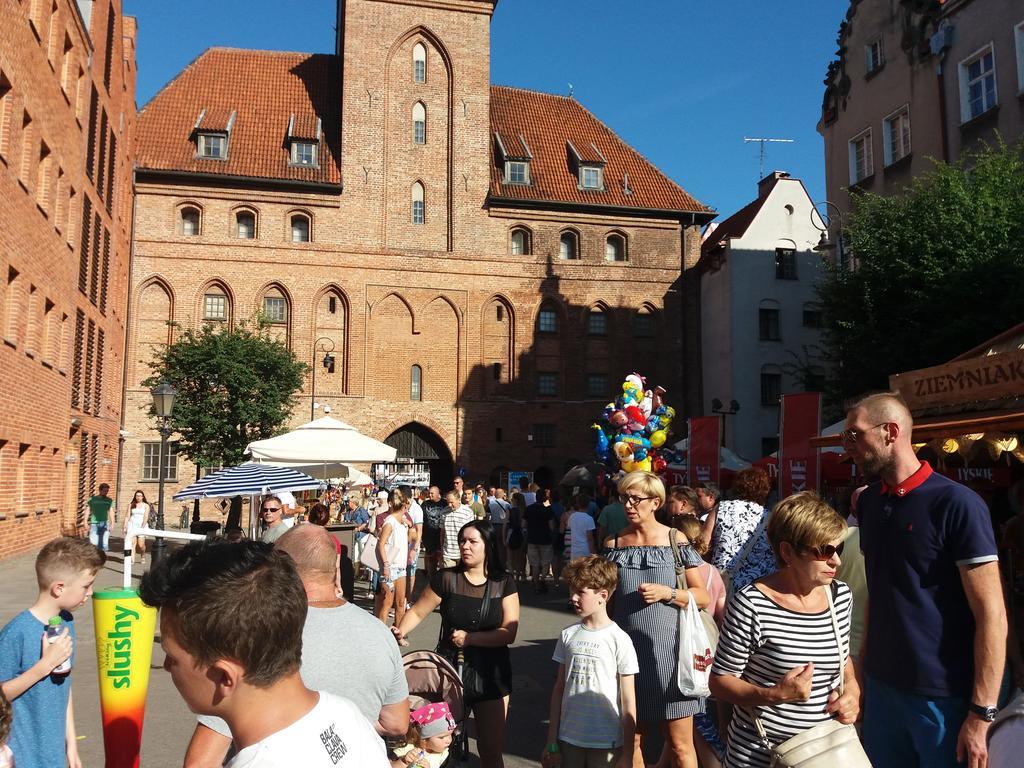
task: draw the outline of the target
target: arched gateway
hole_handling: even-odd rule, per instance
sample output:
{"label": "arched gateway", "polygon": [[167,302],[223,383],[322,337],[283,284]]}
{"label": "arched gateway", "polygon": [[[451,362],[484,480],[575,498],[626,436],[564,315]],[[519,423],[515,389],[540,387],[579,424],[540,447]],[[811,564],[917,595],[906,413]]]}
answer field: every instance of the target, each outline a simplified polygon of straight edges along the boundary
{"label": "arched gateway", "polygon": [[425,464],[429,467],[430,484],[436,484],[444,491],[452,486],[454,463],[451,453],[442,438],[429,428],[417,422],[410,422],[391,433],[384,441],[388,445],[393,447],[397,450],[396,463]]}

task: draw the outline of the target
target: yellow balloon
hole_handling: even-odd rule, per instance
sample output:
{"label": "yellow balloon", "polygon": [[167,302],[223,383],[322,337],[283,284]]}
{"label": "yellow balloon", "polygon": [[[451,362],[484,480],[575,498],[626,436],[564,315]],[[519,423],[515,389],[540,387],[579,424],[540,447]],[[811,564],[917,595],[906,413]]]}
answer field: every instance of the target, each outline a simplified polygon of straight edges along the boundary
{"label": "yellow balloon", "polygon": [[637,462],[633,462],[633,466],[635,470],[647,471],[648,473],[651,469],[651,457],[646,457],[641,461]]}
{"label": "yellow balloon", "polygon": [[663,430],[657,430],[652,432],[649,439],[652,447],[657,448],[661,447],[667,441],[667,433]]}

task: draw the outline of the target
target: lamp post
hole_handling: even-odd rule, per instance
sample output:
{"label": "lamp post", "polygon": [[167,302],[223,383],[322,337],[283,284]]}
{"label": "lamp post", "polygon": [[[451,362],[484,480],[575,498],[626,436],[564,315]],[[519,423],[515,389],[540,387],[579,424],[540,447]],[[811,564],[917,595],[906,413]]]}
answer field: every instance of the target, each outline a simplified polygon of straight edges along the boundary
{"label": "lamp post", "polygon": [[[841,209],[832,202],[826,200],[813,204],[810,216],[812,225],[822,233],[818,243],[813,250],[822,254],[829,254],[834,250],[838,249],[838,264],[839,268],[845,268],[844,239],[843,217]],[[838,224],[836,240],[830,239],[829,233],[835,220]],[[823,205],[825,209],[825,216],[818,209],[818,205]],[[815,220],[815,215],[820,222],[822,227]],[[834,210],[835,214],[830,214],[830,210]]]}
{"label": "lamp post", "polygon": [[737,414],[740,409],[740,405],[737,400],[733,399],[730,402],[729,409],[725,410],[723,403],[717,398],[712,399],[712,413],[721,416],[722,425],[721,432],[721,446],[725,448],[725,437],[726,417]]}
{"label": "lamp post", "polygon": [[314,343],[312,358],[311,406],[311,421],[315,419],[316,402],[315,393],[317,362],[317,355],[319,349],[325,352],[322,362],[323,367],[330,373],[334,373],[335,363],[335,358],[333,354],[335,347],[333,340],[328,337],[319,337]]}
{"label": "lamp post", "polygon": [[[165,530],[164,511],[164,490],[168,444],[168,438],[172,431],[170,424],[170,418],[172,414],[176,395],[176,391],[167,381],[161,381],[151,392],[154,413],[160,420],[160,432],[161,436],[160,453],[158,464],[158,475],[159,479],[158,498],[157,529]],[[166,542],[163,537],[158,536],[152,544],[151,568],[156,568],[165,555]]]}

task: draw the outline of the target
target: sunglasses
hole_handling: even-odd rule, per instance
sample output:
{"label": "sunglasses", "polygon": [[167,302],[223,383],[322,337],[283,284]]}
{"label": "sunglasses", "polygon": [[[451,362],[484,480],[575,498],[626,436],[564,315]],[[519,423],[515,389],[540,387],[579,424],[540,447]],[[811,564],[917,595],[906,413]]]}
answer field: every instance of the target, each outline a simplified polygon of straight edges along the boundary
{"label": "sunglasses", "polygon": [[835,555],[842,555],[844,547],[844,542],[841,542],[836,546],[828,544],[816,547],[801,545],[800,548],[811,554],[814,559],[820,561],[826,561],[830,559]]}
{"label": "sunglasses", "polygon": [[862,430],[852,429],[846,429],[839,433],[840,440],[846,444],[857,442],[869,429],[873,429],[884,426],[886,426],[891,422],[883,422]]}
{"label": "sunglasses", "polygon": [[620,501],[626,506],[637,506],[640,502],[653,499],[658,497],[645,497],[630,494],[619,496]]}
{"label": "sunglasses", "polygon": [[265,512],[281,512],[281,507],[271,508],[264,507],[262,511]]}

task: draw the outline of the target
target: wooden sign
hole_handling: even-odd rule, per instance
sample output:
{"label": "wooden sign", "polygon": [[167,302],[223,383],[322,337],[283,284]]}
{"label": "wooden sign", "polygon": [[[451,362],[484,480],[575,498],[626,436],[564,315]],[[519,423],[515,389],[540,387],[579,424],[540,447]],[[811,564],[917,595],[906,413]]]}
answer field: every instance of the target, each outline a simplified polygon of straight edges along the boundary
{"label": "wooden sign", "polygon": [[1007,352],[963,360],[944,365],[897,374],[889,377],[890,388],[900,391],[911,411],[937,406],[958,405],[1024,395],[1024,350],[1016,349]]}

